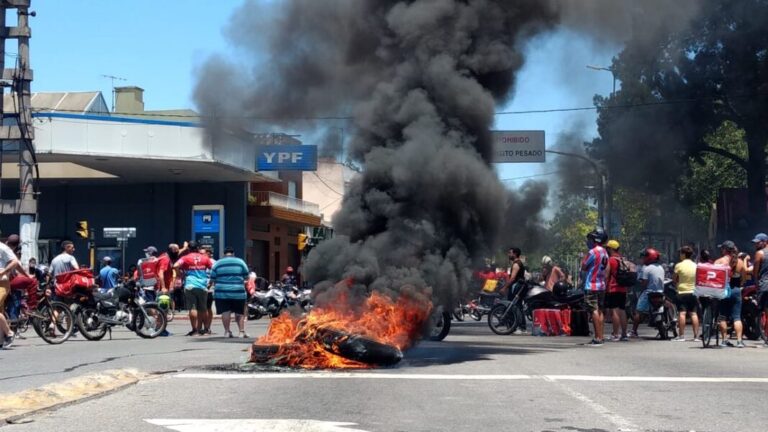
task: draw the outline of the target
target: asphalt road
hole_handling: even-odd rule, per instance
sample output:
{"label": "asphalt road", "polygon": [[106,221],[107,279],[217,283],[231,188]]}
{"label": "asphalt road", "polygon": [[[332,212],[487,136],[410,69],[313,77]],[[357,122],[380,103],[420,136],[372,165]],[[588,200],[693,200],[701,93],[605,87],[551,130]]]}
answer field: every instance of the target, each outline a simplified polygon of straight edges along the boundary
{"label": "asphalt road", "polygon": [[[10,432],[46,431],[230,431],[431,431],[482,430],[547,431],[763,431],[768,430],[764,408],[768,386],[768,350],[753,342],[750,349],[702,349],[698,343],[637,340],[626,343],[609,343],[599,349],[583,345],[589,338],[512,336],[494,336],[483,323],[462,323],[441,343],[425,342],[407,353],[403,362],[394,369],[344,372],[304,372],[257,368],[248,372],[233,372],[232,365],[244,361],[248,341],[216,337],[188,338],[181,336],[145,341],[122,331],[111,341],[98,342],[70,341],[60,346],[45,346],[36,340],[27,340],[0,354],[2,392],[13,391],[100,370],[131,367],[149,371],[180,371],[151,378],[112,394],[30,417],[30,423],[4,426]],[[250,328],[253,336],[265,331],[265,321]],[[172,331],[182,335],[185,323],[174,322]]]}

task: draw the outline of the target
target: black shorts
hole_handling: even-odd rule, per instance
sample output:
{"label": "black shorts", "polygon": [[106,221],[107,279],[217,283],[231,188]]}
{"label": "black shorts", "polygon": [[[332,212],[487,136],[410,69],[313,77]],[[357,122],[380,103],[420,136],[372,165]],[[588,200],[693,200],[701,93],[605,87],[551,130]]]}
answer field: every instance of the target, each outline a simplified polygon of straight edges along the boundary
{"label": "black shorts", "polygon": [[685,312],[696,313],[698,309],[698,299],[692,292],[687,294],[678,294],[676,302],[676,306],[679,312]]}
{"label": "black shorts", "polygon": [[245,299],[240,300],[236,299],[215,299],[216,309],[217,314],[232,312],[239,315],[243,315],[245,311],[245,307],[246,301]]}
{"label": "black shorts", "polygon": [[611,309],[615,309],[626,310],[626,304],[627,294],[620,292],[616,292],[614,293],[606,293],[605,298],[605,308]]}
{"label": "black shorts", "polygon": [[601,310],[605,308],[605,291],[587,291],[585,294],[585,301],[589,310],[593,312],[597,310]]}
{"label": "black shorts", "polygon": [[213,293],[209,292],[207,294],[207,303],[206,303],[208,311],[209,310],[211,310],[214,302],[214,298]]}

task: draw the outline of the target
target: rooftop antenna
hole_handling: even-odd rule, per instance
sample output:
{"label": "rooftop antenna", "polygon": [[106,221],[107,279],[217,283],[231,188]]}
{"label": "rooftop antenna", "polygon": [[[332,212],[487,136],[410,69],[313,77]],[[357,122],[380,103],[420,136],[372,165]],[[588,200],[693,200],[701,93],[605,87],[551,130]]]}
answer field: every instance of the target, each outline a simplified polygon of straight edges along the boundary
{"label": "rooftop antenna", "polygon": [[114,114],[115,108],[115,101],[116,97],[115,82],[116,80],[121,81],[127,81],[127,79],[125,78],[120,77],[112,75],[104,74],[100,75],[103,77],[111,80],[112,96],[112,103],[111,110]]}

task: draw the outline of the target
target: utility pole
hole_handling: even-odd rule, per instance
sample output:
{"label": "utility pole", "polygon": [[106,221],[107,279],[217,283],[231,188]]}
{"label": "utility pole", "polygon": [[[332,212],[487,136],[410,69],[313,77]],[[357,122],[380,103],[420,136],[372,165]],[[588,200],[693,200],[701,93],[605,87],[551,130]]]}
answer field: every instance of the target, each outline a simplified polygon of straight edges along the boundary
{"label": "utility pole", "polygon": [[583,155],[575,153],[551,150],[545,150],[545,153],[548,153],[577,158],[589,163],[598,179],[599,179],[597,200],[598,206],[598,222],[600,226],[604,228],[609,235],[608,229],[605,225],[605,218],[606,186],[607,179],[606,176],[595,161]]}
{"label": "utility pole", "polygon": [[[2,70],[2,92],[5,96],[5,87],[10,87],[15,109],[11,112],[5,112],[0,106],[0,146],[7,147],[18,146],[19,162],[19,198],[15,200],[0,200],[0,214],[20,214],[19,233],[21,237],[22,253],[22,261],[25,262],[31,257],[37,258],[38,249],[37,244],[38,225],[36,221],[37,209],[37,195],[34,171],[37,165],[33,141],[35,132],[32,125],[31,84],[33,74],[29,64],[29,41],[31,34],[29,23],[29,16],[36,16],[35,12],[29,12],[31,0],[0,0],[0,54],[0,70]],[[7,39],[14,39],[18,42],[17,59],[13,68],[5,68],[5,47]],[[6,27],[6,12],[13,9],[17,11],[17,25],[13,27]]]}

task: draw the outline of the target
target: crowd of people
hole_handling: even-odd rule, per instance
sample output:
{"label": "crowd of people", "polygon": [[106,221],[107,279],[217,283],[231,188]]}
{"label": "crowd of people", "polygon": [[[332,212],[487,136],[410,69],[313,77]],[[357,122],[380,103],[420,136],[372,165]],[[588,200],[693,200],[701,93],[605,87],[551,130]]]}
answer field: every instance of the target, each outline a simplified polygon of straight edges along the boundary
{"label": "crowd of people", "polygon": [[[235,337],[231,330],[232,314],[234,316],[240,338],[251,338],[246,331],[247,299],[256,289],[256,275],[241,258],[236,257],[233,248],[225,248],[222,259],[214,260],[212,247],[189,240],[181,246],[171,243],[162,254],[153,246],[146,247],[142,258],[124,274],[115,267],[112,257],[107,256],[102,258],[99,272],[94,277],[95,289],[105,293],[121,284],[135,284],[146,301],[157,301],[161,306],[175,309],[183,307],[187,309],[191,328],[186,336],[212,335],[213,307],[220,313],[225,337],[231,338]],[[55,300],[68,300],[57,298],[55,284],[56,276],[81,269],[74,255],[75,247],[71,241],[61,242],[61,252],[53,258],[48,266],[39,265],[33,257],[24,266],[20,260],[20,239],[18,235],[10,235],[4,243],[0,243],[0,311],[5,311],[13,292],[24,293],[26,307],[35,308],[40,295],[46,295]],[[0,347],[9,347],[13,344],[15,336],[4,313],[0,313]],[[295,277],[290,271],[285,277]],[[167,330],[161,336],[170,336]]]}
{"label": "crowd of people", "polygon": [[[652,310],[648,295],[663,293],[670,278],[676,292],[674,301],[678,312],[677,323],[678,334],[674,341],[700,341],[700,299],[695,293],[698,263],[706,263],[729,268],[728,296],[718,302],[719,330],[722,336],[721,346],[742,348],[746,346],[743,339],[742,306],[742,287],[756,285],[759,292],[758,311],[768,314],[768,235],[759,232],[752,241],[755,248],[754,259],[748,254],[739,250],[733,241],[727,240],[718,245],[719,257],[713,258],[709,250],[703,249],[697,254],[691,245],[680,247],[675,266],[662,265],[660,252],[650,246],[644,250],[637,265],[622,255],[619,240],[608,238],[603,228],[598,227],[587,235],[587,252],[582,261],[577,282],[548,256],[543,257],[540,275],[532,275],[527,269],[520,249],[513,247],[508,250],[509,267],[506,272],[500,272],[491,265],[477,275],[484,284],[483,291],[510,296],[524,283],[536,282],[550,290],[561,284],[583,288],[585,304],[590,314],[593,327],[593,338],[588,345],[598,347],[606,341],[625,342],[638,337],[638,327]],[[610,337],[605,335],[606,314],[610,317],[612,327]],[[628,293],[634,289],[638,292],[636,303],[628,301]],[[727,337],[729,321],[732,325],[735,343]],[[631,330],[626,307],[631,305],[633,310]],[[524,317],[516,333],[524,332],[527,328]],[[689,321],[692,328],[692,338],[686,338],[686,328]]]}

